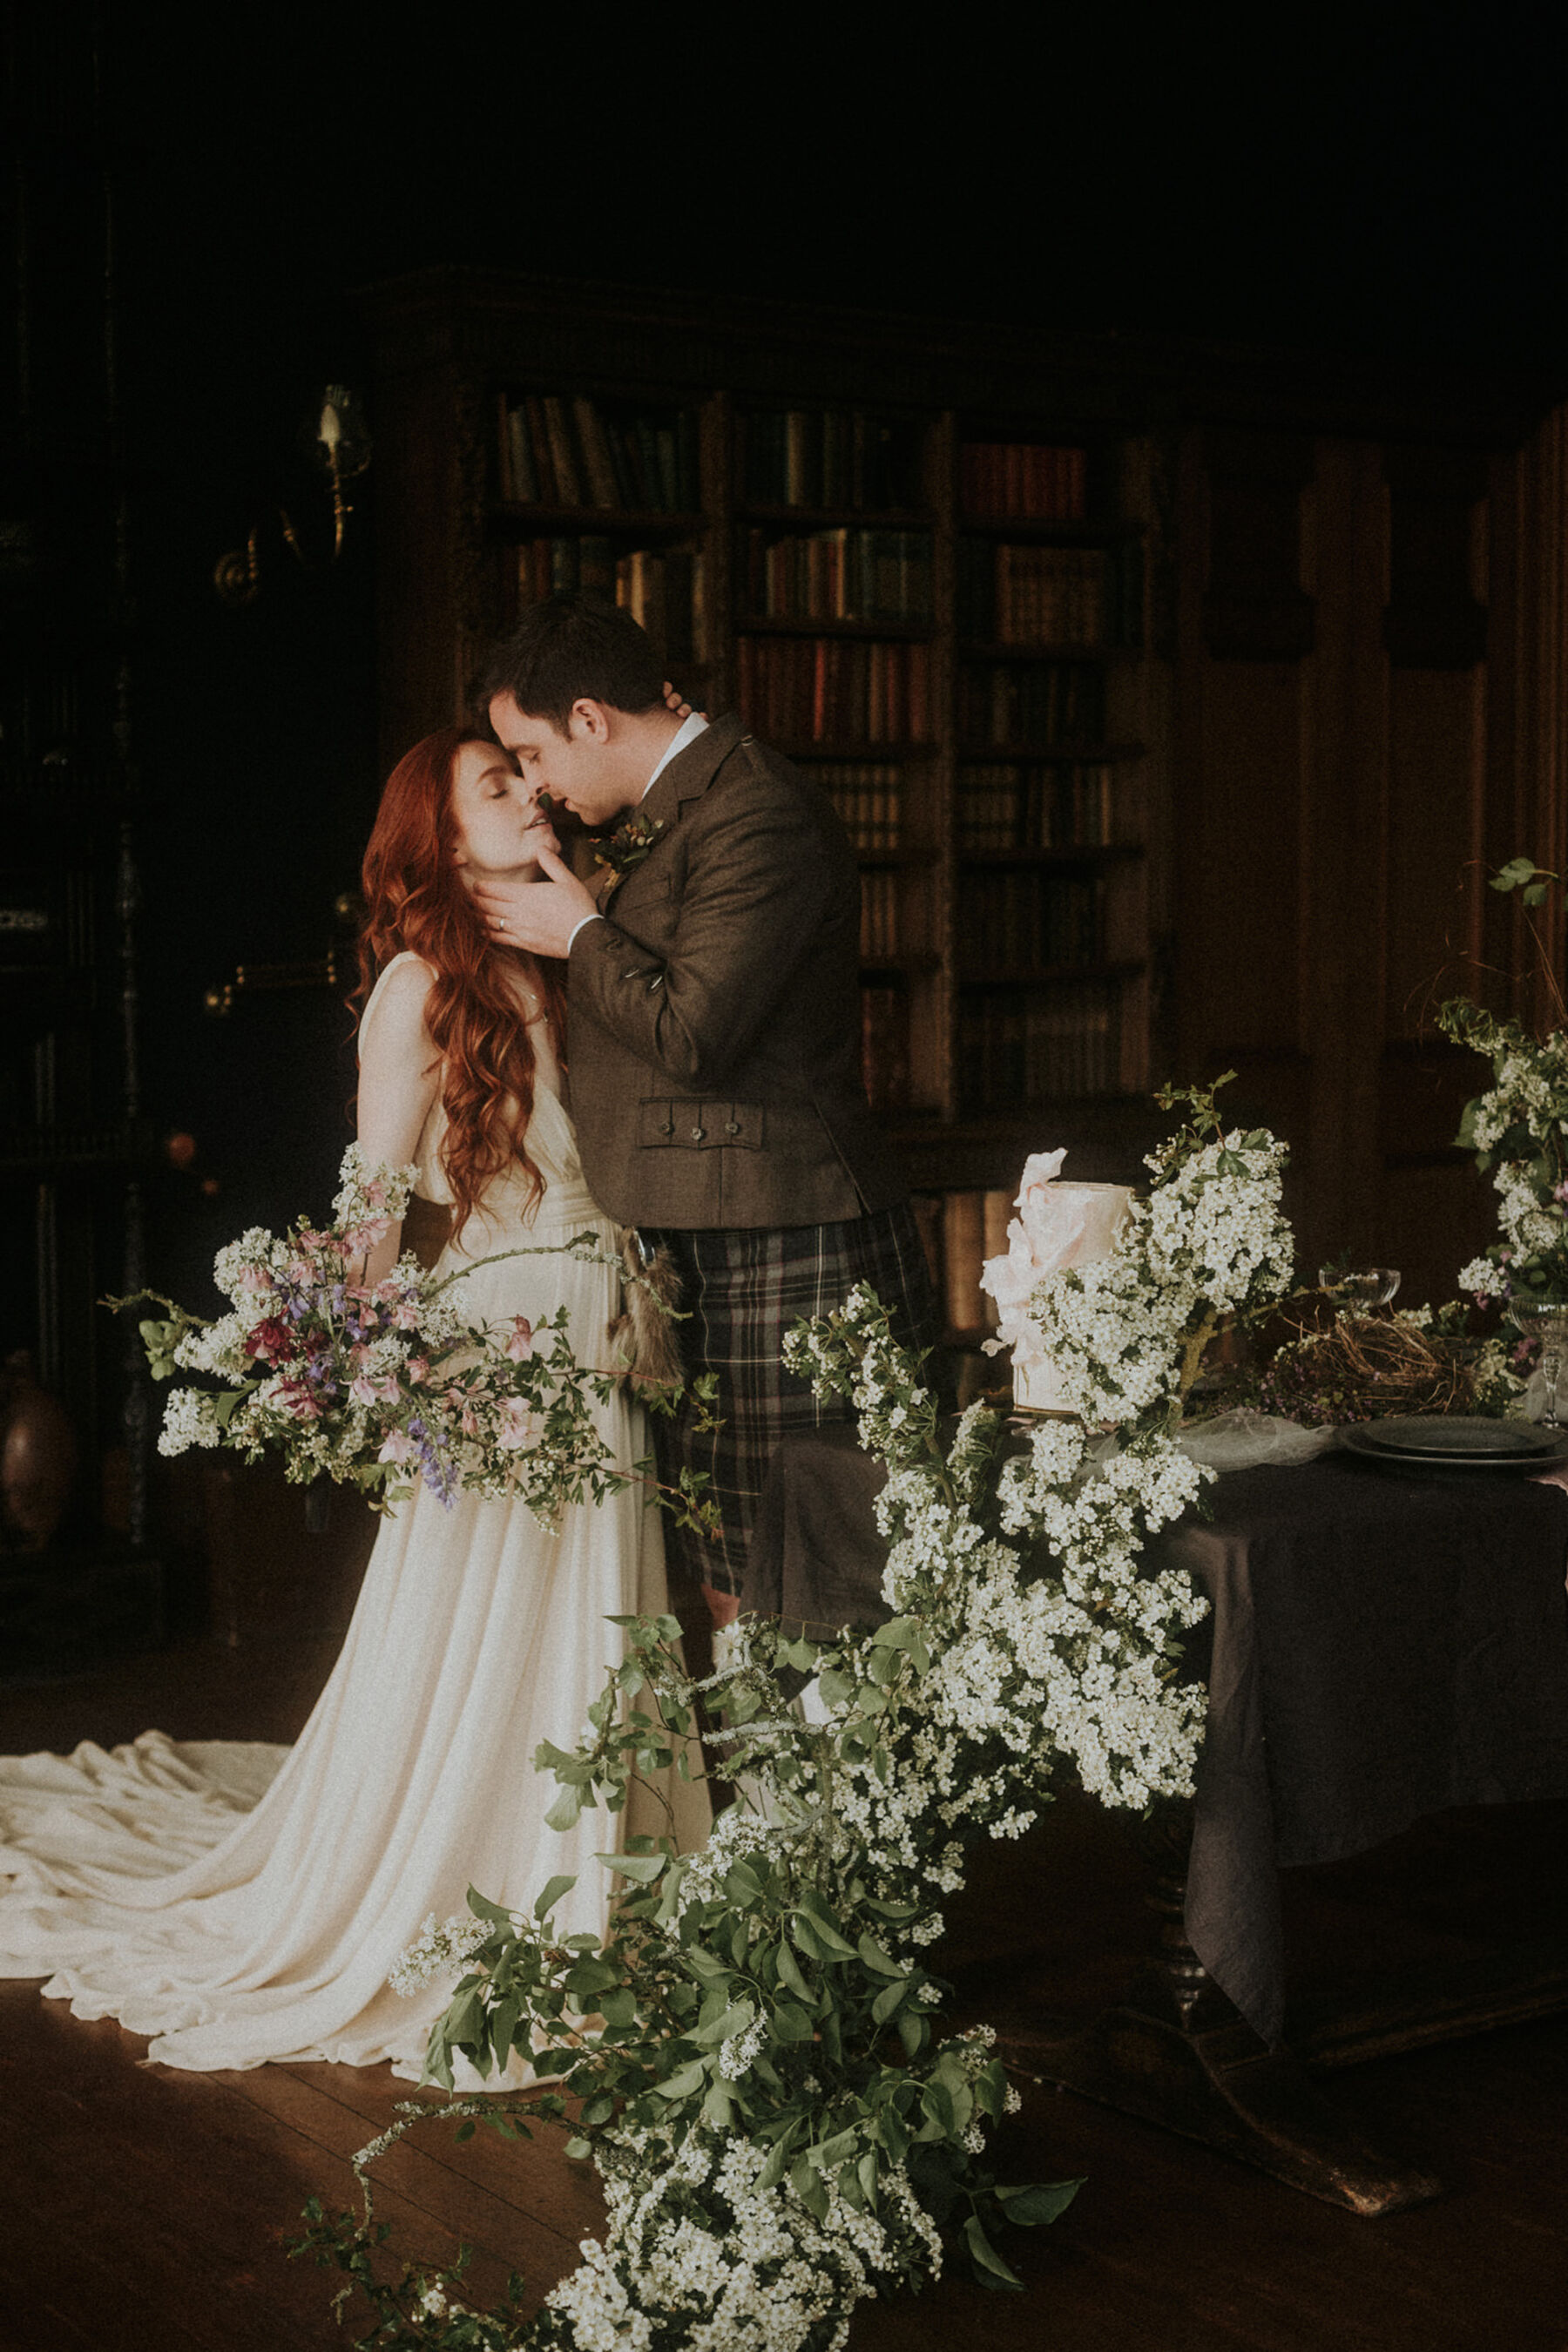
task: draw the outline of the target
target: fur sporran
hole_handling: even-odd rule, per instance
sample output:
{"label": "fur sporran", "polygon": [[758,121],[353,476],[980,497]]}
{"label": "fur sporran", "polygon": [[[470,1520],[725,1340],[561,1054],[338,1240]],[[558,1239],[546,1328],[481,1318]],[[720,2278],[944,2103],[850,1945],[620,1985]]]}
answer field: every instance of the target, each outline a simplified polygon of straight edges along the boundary
{"label": "fur sporran", "polygon": [[680,1300],[680,1280],[667,1248],[651,1248],[633,1227],[622,1231],[620,1242],[624,1272],[622,1313],[607,1327],[612,1363],[632,1383],[653,1382],[679,1387],[685,1377],[677,1339],[675,1318]]}

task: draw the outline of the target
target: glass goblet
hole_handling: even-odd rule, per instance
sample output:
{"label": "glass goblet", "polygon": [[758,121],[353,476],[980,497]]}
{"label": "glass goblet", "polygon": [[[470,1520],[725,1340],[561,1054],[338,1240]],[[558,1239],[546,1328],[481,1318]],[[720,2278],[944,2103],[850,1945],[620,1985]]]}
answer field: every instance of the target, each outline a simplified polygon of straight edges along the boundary
{"label": "glass goblet", "polygon": [[1559,1412],[1559,1389],[1568,1351],[1568,1299],[1516,1297],[1509,1303],[1508,1317],[1523,1336],[1538,1335],[1540,1344],[1539,1368],[1545,1391],[1542,1425],[1554,1430],[1562,1425]]}
{"label": "glass goblet", "polygon": [[1332,1295],[1344,1306],[1368,1311],[1376,1307],[1391,1303],[1400,1287],[1401,1276],[1399,1270],[1384,1267],[1370,1267],[1336,1272],[1332,1267],[1320,1268],[1320,1286]]}

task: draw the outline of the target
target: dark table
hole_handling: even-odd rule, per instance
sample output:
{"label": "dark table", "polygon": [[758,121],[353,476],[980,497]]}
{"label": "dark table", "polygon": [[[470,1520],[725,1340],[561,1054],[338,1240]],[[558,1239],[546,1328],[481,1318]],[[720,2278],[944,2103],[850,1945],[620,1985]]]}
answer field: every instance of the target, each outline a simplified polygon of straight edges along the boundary
{"label": "dark table", "polygon": [[[1568,1492],[1503,1472],[1396,1475],[1345,1454],[1305,1465],[1229,1473],[1206,1489],[1208,1523],[1193,1517],[1158,1539],[1160,1557],[1185,1567],[1213,1604],[1206,1647],[1210,1705],[1177,1910],[1185,1936],[1167,1937],[1167,2028],[1195,2050],[1205,2033],[1230,2037],[1202,2061],[1205,2080],[1224,2075],[1226,2114],[1237,2106],[1237,2065],[1248,2064],[1274,2100],[1291,2062],[1280,2050],[1284,2004],[1279,1866],[1337,1860],[1383,1842],[1426,1814],[1456,1806],[1568,1797]],[[884,1549],[871,1510],[885,1475],[842,1426],[790,1438],[776,1455],[757,1521],[742,1605],[817,1631],[880,1618]],[[1152,2079],[1160,2053],[1130,2042],[1127,2021],[1064,2061],[1058,2078],[1111,2097],[1089,2076],[1113,2072]],[[1387,2162],[1363,2149],[1361,2186],[1341,2194],[1270,2160],[1268,2168],[1365,2211],[1385,2210],[1434,2189],[1405,2175],[1405,2192],[1390,2193]],[[1568,1968],[1561,1982],[1471,2017],[1450,1997],[1446,2031],[1458,2032],[1568,2000]],[[1198,2135],[1268,2162],[1215,2129]],[[1142,2095],[1116,2101],[1149,2114]],[[1321,2111],[1314,2128],[1334,2136]]]}

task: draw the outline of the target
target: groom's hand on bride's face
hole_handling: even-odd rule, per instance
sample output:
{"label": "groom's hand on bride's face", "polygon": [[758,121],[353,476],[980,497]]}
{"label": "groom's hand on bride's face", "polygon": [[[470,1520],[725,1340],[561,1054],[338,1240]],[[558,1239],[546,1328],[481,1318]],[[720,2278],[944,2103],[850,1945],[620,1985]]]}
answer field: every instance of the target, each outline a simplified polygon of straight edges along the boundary
{"label": "groom's hand on bride's face", "polygon": [[499,944],[521,947],[533,953],[565,958],[573,932],[584,917],[596,912],[594,897],[559,856],[542,846],[538,864],[544,879],[530,883],[493,878],[477,879],[470,885],[490,935]]}

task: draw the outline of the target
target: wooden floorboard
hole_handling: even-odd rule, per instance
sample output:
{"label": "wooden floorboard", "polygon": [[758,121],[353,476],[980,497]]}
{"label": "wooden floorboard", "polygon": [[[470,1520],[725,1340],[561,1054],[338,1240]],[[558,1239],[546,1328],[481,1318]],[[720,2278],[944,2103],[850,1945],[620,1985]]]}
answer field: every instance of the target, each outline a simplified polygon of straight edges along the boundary
{"label": "wooden floorboard", "polygon": [[[390,2078],[387,2070],[321,2065],[257,2071],[276,2074],[284,2070],[328,2093],[363,2119],[366,2138],[388,2126],[400,2105],[416,2102],[427,2107],[433,2119],[411,2134],[411,2143],[459,2179],[531,2210],[574,2249],[585,2234],[597,2231],[603,2221],[603,2200],[592,2165],[561,2160],[567,2130],[546,2121],[536,2123],[531,2138],[512,2141],[483,2124],[466,2143],[438,2122],[441,2096]],[[526,2106],[519,2118],[527,2122]]]}
{"label": "wooden floorboard", "polygon": [[[1559,2020],[1331,2074],[1324,2089],[1363,2131],[1441,2177],[1447,2192],[1436,2203],[1373,2222],[1317,2204],[1208,2151],[1047,2087],[1034,2086],[994,2152],[1003,2178],[1089,2177],[1074,2206],[1048,2231],[1018,2234],[1005,2251],[1027,2284],[1024,2295],[986,2294],[957,2266],[925,2294],[863,2306],[851,2333],[858,2352],[1568,2352],[1568,2023]],[[307,2197],[350,2202],[350,2158],[416,2092],[386,2069],[303,2064],[199,2076],[142,2063],[145,2044],[108,2021],[87,2024],[18,1982],[0,1989],[0,2352],[342,2352],[359,2327],[339,2328],[330,2310],[337,2278],[283,2257]],[[1142,1868],[1124,1824],[1066,1805],[1027,1847],[985,1852],[954,1915],[947,1958],[973,2014],[997,2016],[1024,1994],[1051,2014],[1075,2015],[1122,1985],[1144,1935]],[[603,2211],[592,2170],[566,2161],[558,2132],[511,2144],[483,2129],[463,2146],[433,2121],[381,2167],[380,2208],[401,2252],[446,2257],[460,2237],[474,2245],[476,2301],[498,2292],[509,2268],[525,2271],[532,2302],[570,2268]],[[279,1643],[268,1660],[226,1654],[202,1682],[199,1648],[137,1666],[117,1695],[105,1673],[68,1695],[26,1694],[30,1745],[69,1746],[100,1708],[108,1738],[126,1737],[149,1696],[176,1735],[273,1737],[301,1721],[324,1658]],[[1313,1967],[1351,1937],[1380,1880],[1361,1863],[1313,1897]],[[1450,1932],[1429,1871],[1407,1853],[1400,1863],[1424,1935]],[[1523,1889],[1524,1845],[1514,1862],[1521,1926],[1538,1929],[1540,1901]],[[1485,1836],[1470,1826],[1460,1878],[1474,1896]],[[1377,1932],[1396,1958],[1399,1934]]]}
{"label": "wooden floorboard", "polygon": [[[449,2127],[433,2122],[387,2153],[375,2166],[376,2206],[384,2206],[384,2190],[423,2216],[421,2247],[449,2256],[463,2241],[505,2273],[514,2267],[546,2286],[574,2266],[579,2238],[600,2224],[603,2207],[591,2195],[575,2231],[564,2230],[552,2222],[579,2167],[567,2165],[552,2147],[532,2169],[506,2162],[511,2148],[491,2131],[481,2161],[458,2170],[450,2159],[466,2154]],[[276,2116],[346,2166],[364,2145],[395,2119],[393,2109],[407,2087],[393,2081],[388,2069],[357,2071],[381,2073],[385,2088],[384,2113],[374,2124],[325,2092],[290,2077],[291,2069],[269,2067],[226,2078],[232,2095]]]}
{"label": "wooden floorboard", "polygon": [[7,2346],[48,2346],[52,2352],[84,2352],[101,2342],[100,2330],[75,2318],[61,2301],[36,2289],[8,2270],[4,2259],[0,2259],[0,2301],[5,2314],[0,2322],[0,2342]]}

